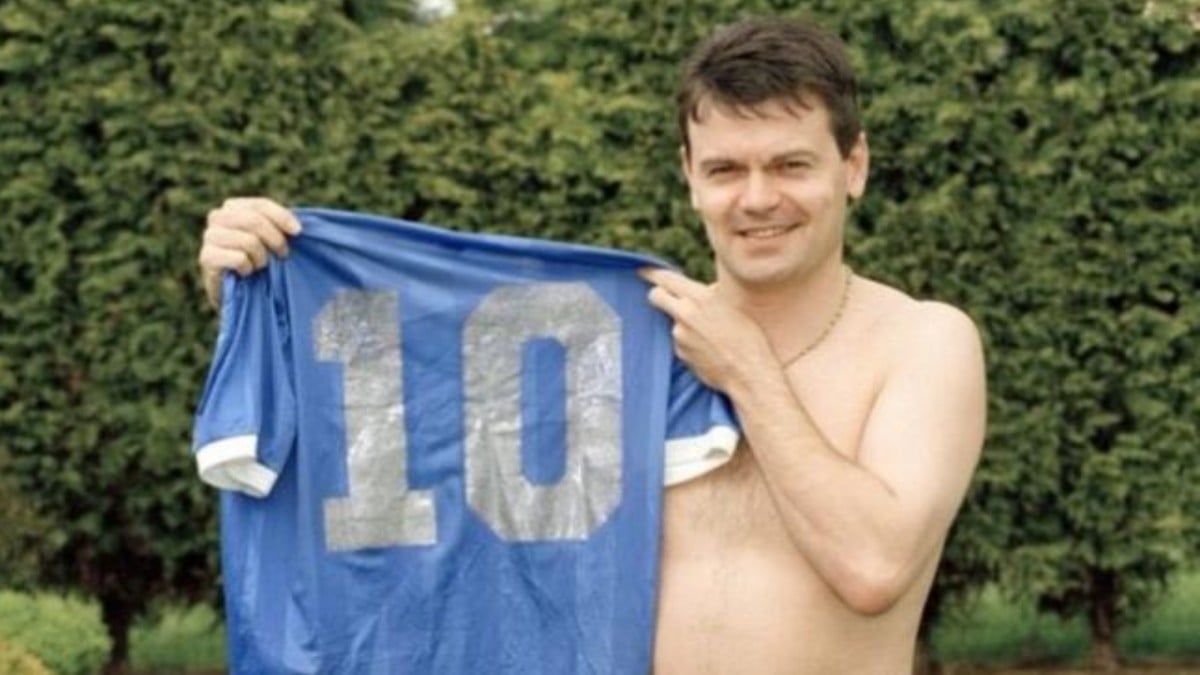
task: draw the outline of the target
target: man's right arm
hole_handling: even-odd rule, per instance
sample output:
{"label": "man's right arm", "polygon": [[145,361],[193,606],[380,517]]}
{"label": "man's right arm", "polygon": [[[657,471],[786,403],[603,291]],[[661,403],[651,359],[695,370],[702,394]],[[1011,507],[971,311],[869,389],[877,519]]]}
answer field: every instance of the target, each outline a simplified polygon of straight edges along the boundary
{"label": "man's right arm", "polygon": [[209,212],[198,259],[206,295],[213,308],[220,307],[221,273],[228,269],[244,276],[266,266],[270,252],[282,258],[288,254],[288,237],[298,234],[301,229],[300,223],[290,211],[275,201],[259,197],[229,198],[219,207]]}

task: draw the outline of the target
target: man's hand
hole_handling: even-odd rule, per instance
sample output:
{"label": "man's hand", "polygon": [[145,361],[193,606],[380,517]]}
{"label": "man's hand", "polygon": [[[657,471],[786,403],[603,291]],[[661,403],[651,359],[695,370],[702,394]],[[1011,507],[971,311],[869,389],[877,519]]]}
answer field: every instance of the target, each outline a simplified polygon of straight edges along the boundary
{"label": "man's hand", "polygon": [[205,291],[210,303],[215,307],[220,305],[221,273],[225,270],[233,270],[243,277],[267,265],[269,252],[281,257],[288,255],[288,237],[298,234],[301,229],[299,221],[283,206],[265,197],[229,198],[220,207],[208,213],[199,259]]}
{"label": "man's hand", "polygon": [[673,335],[676,354],[689,365],[698,377],[711,387],[730,393],[731,389],[765,368],[778,368],[778,362],[765,335],[756,322],[716,293],[715,289],[673,271],[657,268],[647,268],[639,271],[639,275],[654,286],[648,296],[650,303],[670,316],[674,320]]}

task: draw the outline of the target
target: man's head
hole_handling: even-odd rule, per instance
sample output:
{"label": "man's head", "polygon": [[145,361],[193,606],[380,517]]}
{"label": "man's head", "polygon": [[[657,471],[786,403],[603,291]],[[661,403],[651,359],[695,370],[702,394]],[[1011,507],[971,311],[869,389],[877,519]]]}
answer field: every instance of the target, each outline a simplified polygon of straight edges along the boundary
{"label": "man's head", "polygon": [[689,121],[697,121],[703,107],[711,106],[741,115],[754,115],[769,103],[782,103],[793,109],[811,108],[815,102],[822,103],[829,113],[832,132],[843,157],[847,156],[861,133],[855,77],[841,40],[814,24],[798,20],[773,17],[744,20],[719,30],[696,48],[685,66],[676,98],[678,127],[685,153],[690,151]]}
{"label": "man's head", "polygon": [[701,45],[686,66],[678,98],[682,166],[689,188],[691,203],[703,221],[715,258],[718,282],[762,290],[794,287],[820,275],[840,275],[844,222],[848,204],[864,194],[870,155],[858,118],[855,80],[839,40],[810,24],[780,19],[746,21],[723,29]]}

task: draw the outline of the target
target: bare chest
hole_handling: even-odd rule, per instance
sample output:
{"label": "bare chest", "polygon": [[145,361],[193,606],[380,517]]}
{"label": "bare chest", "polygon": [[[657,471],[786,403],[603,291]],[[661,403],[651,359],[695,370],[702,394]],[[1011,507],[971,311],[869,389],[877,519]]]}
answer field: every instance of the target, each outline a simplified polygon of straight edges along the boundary
{"label": "bare chest", "polygon": [[[667,546],[709,544],[723,548],[729,544],[757,540],[760,545],[785,545],[783,530],[752,449],[743,444],[729,463],[710,473],[668,491],[666,506]],[[851,459],[855,459],[869,412],[878,388],[878,379],[869,363],[832,363],[827,360],[803,369],[796,367],[790,377],[794,391],[810,417],[836,451]]]}
{"label": "bare chest", "polygon": [[[850,655],[879,652],[878,643],[870,651],[849,645],[873,645],[869,630],[846,609],[796,549],[779,516],[752,448],[741,447],[729,463],[710,473],[666,491],[663,551],[655,673],[751,672],[789,674],[839,672],[874,672],[859,663],[848,665],[842,661]],[[853,460],[876,390],[868,369],[844,369],[838,373],[812,368],[793,375],[793,386],[812,419],[836,450]]]}

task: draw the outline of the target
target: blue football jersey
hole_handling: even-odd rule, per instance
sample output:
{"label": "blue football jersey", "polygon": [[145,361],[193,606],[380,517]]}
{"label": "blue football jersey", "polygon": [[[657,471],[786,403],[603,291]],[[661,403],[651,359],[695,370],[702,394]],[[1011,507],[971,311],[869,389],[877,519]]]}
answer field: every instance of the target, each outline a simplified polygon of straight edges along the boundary
{"label": "blue football jersey", "polygon": [[457,233],[410,222],[321,209],[299,209],[303,232],[292,240],[290,256],[247,278],[225,278],[220,334],[194,426],[196,458],[202,479],[221,488],[221,550],[230,668],[236,673],[619,673],[647,673],[651,664],[665,451],[677,456],[684,474],[732,452],[738,433],[728,400],[703,385],[673,357],[669,319],[649,305],[637,267],[662,264],[642,255],[514,237]]}

